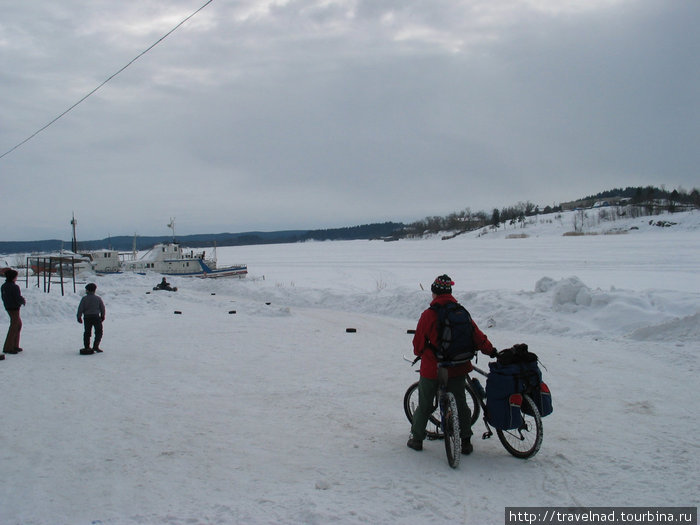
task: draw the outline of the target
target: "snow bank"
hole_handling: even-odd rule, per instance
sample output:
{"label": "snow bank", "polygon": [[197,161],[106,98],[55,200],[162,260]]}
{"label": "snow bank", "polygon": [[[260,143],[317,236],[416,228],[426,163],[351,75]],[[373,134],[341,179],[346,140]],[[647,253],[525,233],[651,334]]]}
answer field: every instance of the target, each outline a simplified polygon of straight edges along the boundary
{"label": "snow bank", "polygon": [[636,340],[641,340],[656,341],[670,343],[691,343],[700,341],[700,312],[694,315],[678,318],[655,325],[642,327],[634,330],[631,334],[631,337]]}

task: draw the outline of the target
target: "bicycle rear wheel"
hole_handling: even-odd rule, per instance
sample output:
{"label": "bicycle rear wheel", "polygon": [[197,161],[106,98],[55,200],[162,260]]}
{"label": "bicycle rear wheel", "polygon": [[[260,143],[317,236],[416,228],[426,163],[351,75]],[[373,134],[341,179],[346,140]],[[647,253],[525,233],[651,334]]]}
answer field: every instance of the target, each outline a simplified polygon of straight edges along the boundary
{"label": "bicycle rear wheel", "polygon": [[541,417],[536,405],[529,395],[525,394],[522,397],[522,405],[527,410],[521,410],[523,422],[517,429],[506,430],[496,429],[499,439],[506,450],[514,456],[520,458],[525,459],[534,456],[538,451],[541,445],[543,437],[543,429]]}
{"label": "bicycle rear wheel", "polygon": [[[403,403],[405,414],[409,422],[413,423],[413,414],[418,404],[419,395],[418,390],[418,382],[414,382],[407,390],[405,394]],[[476,395],[470,387],[466,385],[466,398],[467,404],[471,412],[471,425],[473,426],[479,418],[480,412],[480,406],[478,401]],[[433,439],[442,437],[442,433],[439,429],[440,425],[440,413],[436,405],[433,412],[429,418],[429,422],[436,426],[436,432],[429,432],[429,437]]]}
{"label": "bicycle rear wheel", "polygon": [[[419,391],[418,389],[419,383],[415,381],[407,390],[404,396],[403,404],[405,413],[408,420],[412,425],[413,422],[413,415],[418,405],[419,399]],[[437,439],[442,439],[443,435],[441,430],[440,413],[436,404],[432,413],[429,417],[429,424],[433,424],[431,428],[426,429],[427,437],[432,440]]]}
{"label": "bicycle rear wheel", "polygon": [[475,424],[479,418],[480,412],[480,404],[477,395],[474,391],[470,384],[469,376],[465,383],[466,395],[466,400],[471,412],[471,427]]}
{"label": "bicycle rear wheel", "polygon": [[444,439],[446,452],[449,465],[453,468],[457,468],[460,462],[461,454],[461,446],[460,427],[456,401],[452,393],[448,392],[441,397],[441,403],[443,403],[444,423]]}

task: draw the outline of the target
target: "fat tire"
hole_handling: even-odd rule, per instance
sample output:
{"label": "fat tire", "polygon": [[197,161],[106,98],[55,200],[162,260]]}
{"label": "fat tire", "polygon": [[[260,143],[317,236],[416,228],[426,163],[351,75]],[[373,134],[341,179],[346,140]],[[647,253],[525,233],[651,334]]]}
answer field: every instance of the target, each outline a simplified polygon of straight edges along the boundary
{"label": "fat tire", "polygon": [[443,427],[445,447],[448,463],[453,468],[458,468],[461,457],[461,444],[460,427],[456,401],[452,393],[448,392],[443,397],[442,401],[444,404],[444,429]]}
{"label": "fat tire", "polygon": [[539,451],[543,437],[543,430],[542,421],[539,410],[530,396],[524,393],[522,404],[527,405],[529,414],[521,410],[523,421],[520,427],[512,430],[506,430],[496,429],[497,434],[503,446],[509,453],[518,458],[525,459],[532,457]]}

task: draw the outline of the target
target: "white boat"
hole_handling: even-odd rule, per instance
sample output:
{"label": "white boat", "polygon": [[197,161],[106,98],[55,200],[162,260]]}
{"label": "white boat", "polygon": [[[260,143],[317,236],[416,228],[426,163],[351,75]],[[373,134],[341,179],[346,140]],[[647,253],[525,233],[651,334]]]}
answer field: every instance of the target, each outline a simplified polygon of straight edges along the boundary
{"label": "white boat", "polygon": [[[134,238],[134,249],[132,253],[121,253],[115,250],[107,249],[93,251],[89,253],[91,269],[97,273],[119,273],[123,271],[128,271],[141,273],[152,272],[167,275],[204,277],[237,277],[242,278],[247,275],[247,266],[243,264],[222,267],[218,267],[214,247],[214,258],[205,258],[205,252],[196,253],[192,250],[183,249],[175,240],[175,228],[174,221],[172,217],[168,226],[173,232],[173,242],[159,243],[140,257],[137,256]],[[75,226],[75,219],[71,222]]]}
{"label": "white boat", "polygon": [[243,278],[247,273],[247,266],[243,264],[221,267],[217,267],[216,258],[206,258],[204,251],[196,253],[192,250],[185,250],[176,242],[157,244],[150,250],[138,259],[122,260],[119,267],[122,271],[145,272],[153,272],[165,275],[188,276],[193,276],[205,278],[216,277],[236,277]]}
{"label": "white boat", "polygon": [[119,252],[115,250],[105,249],[100,250],[95,250],[85,254],[90,260],[90,266],[93,271],[100,274],[119,273],[121,272],[121,260]]}

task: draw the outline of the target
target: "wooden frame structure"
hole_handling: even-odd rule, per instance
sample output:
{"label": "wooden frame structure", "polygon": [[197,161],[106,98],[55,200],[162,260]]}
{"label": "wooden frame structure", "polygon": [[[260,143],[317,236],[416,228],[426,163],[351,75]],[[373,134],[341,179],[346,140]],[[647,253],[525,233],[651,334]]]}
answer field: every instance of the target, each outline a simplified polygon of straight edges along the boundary
{"label": "wooden frame structure", "polygon": [[66,279],[72,280],[73,292],[76,293],[75,267],[75,256],[28,256],[26,264],[26,282],[25,286],[29,287],[29,274],[32,269],[36,277],[37,287],[41,287],[43,279],[43,292],[50,293],[52,278],[53,275],[58,275],[62,297],[65,293],[64,286],[64,282],[70,282],[63,279],[64,275],[67,271]]}

